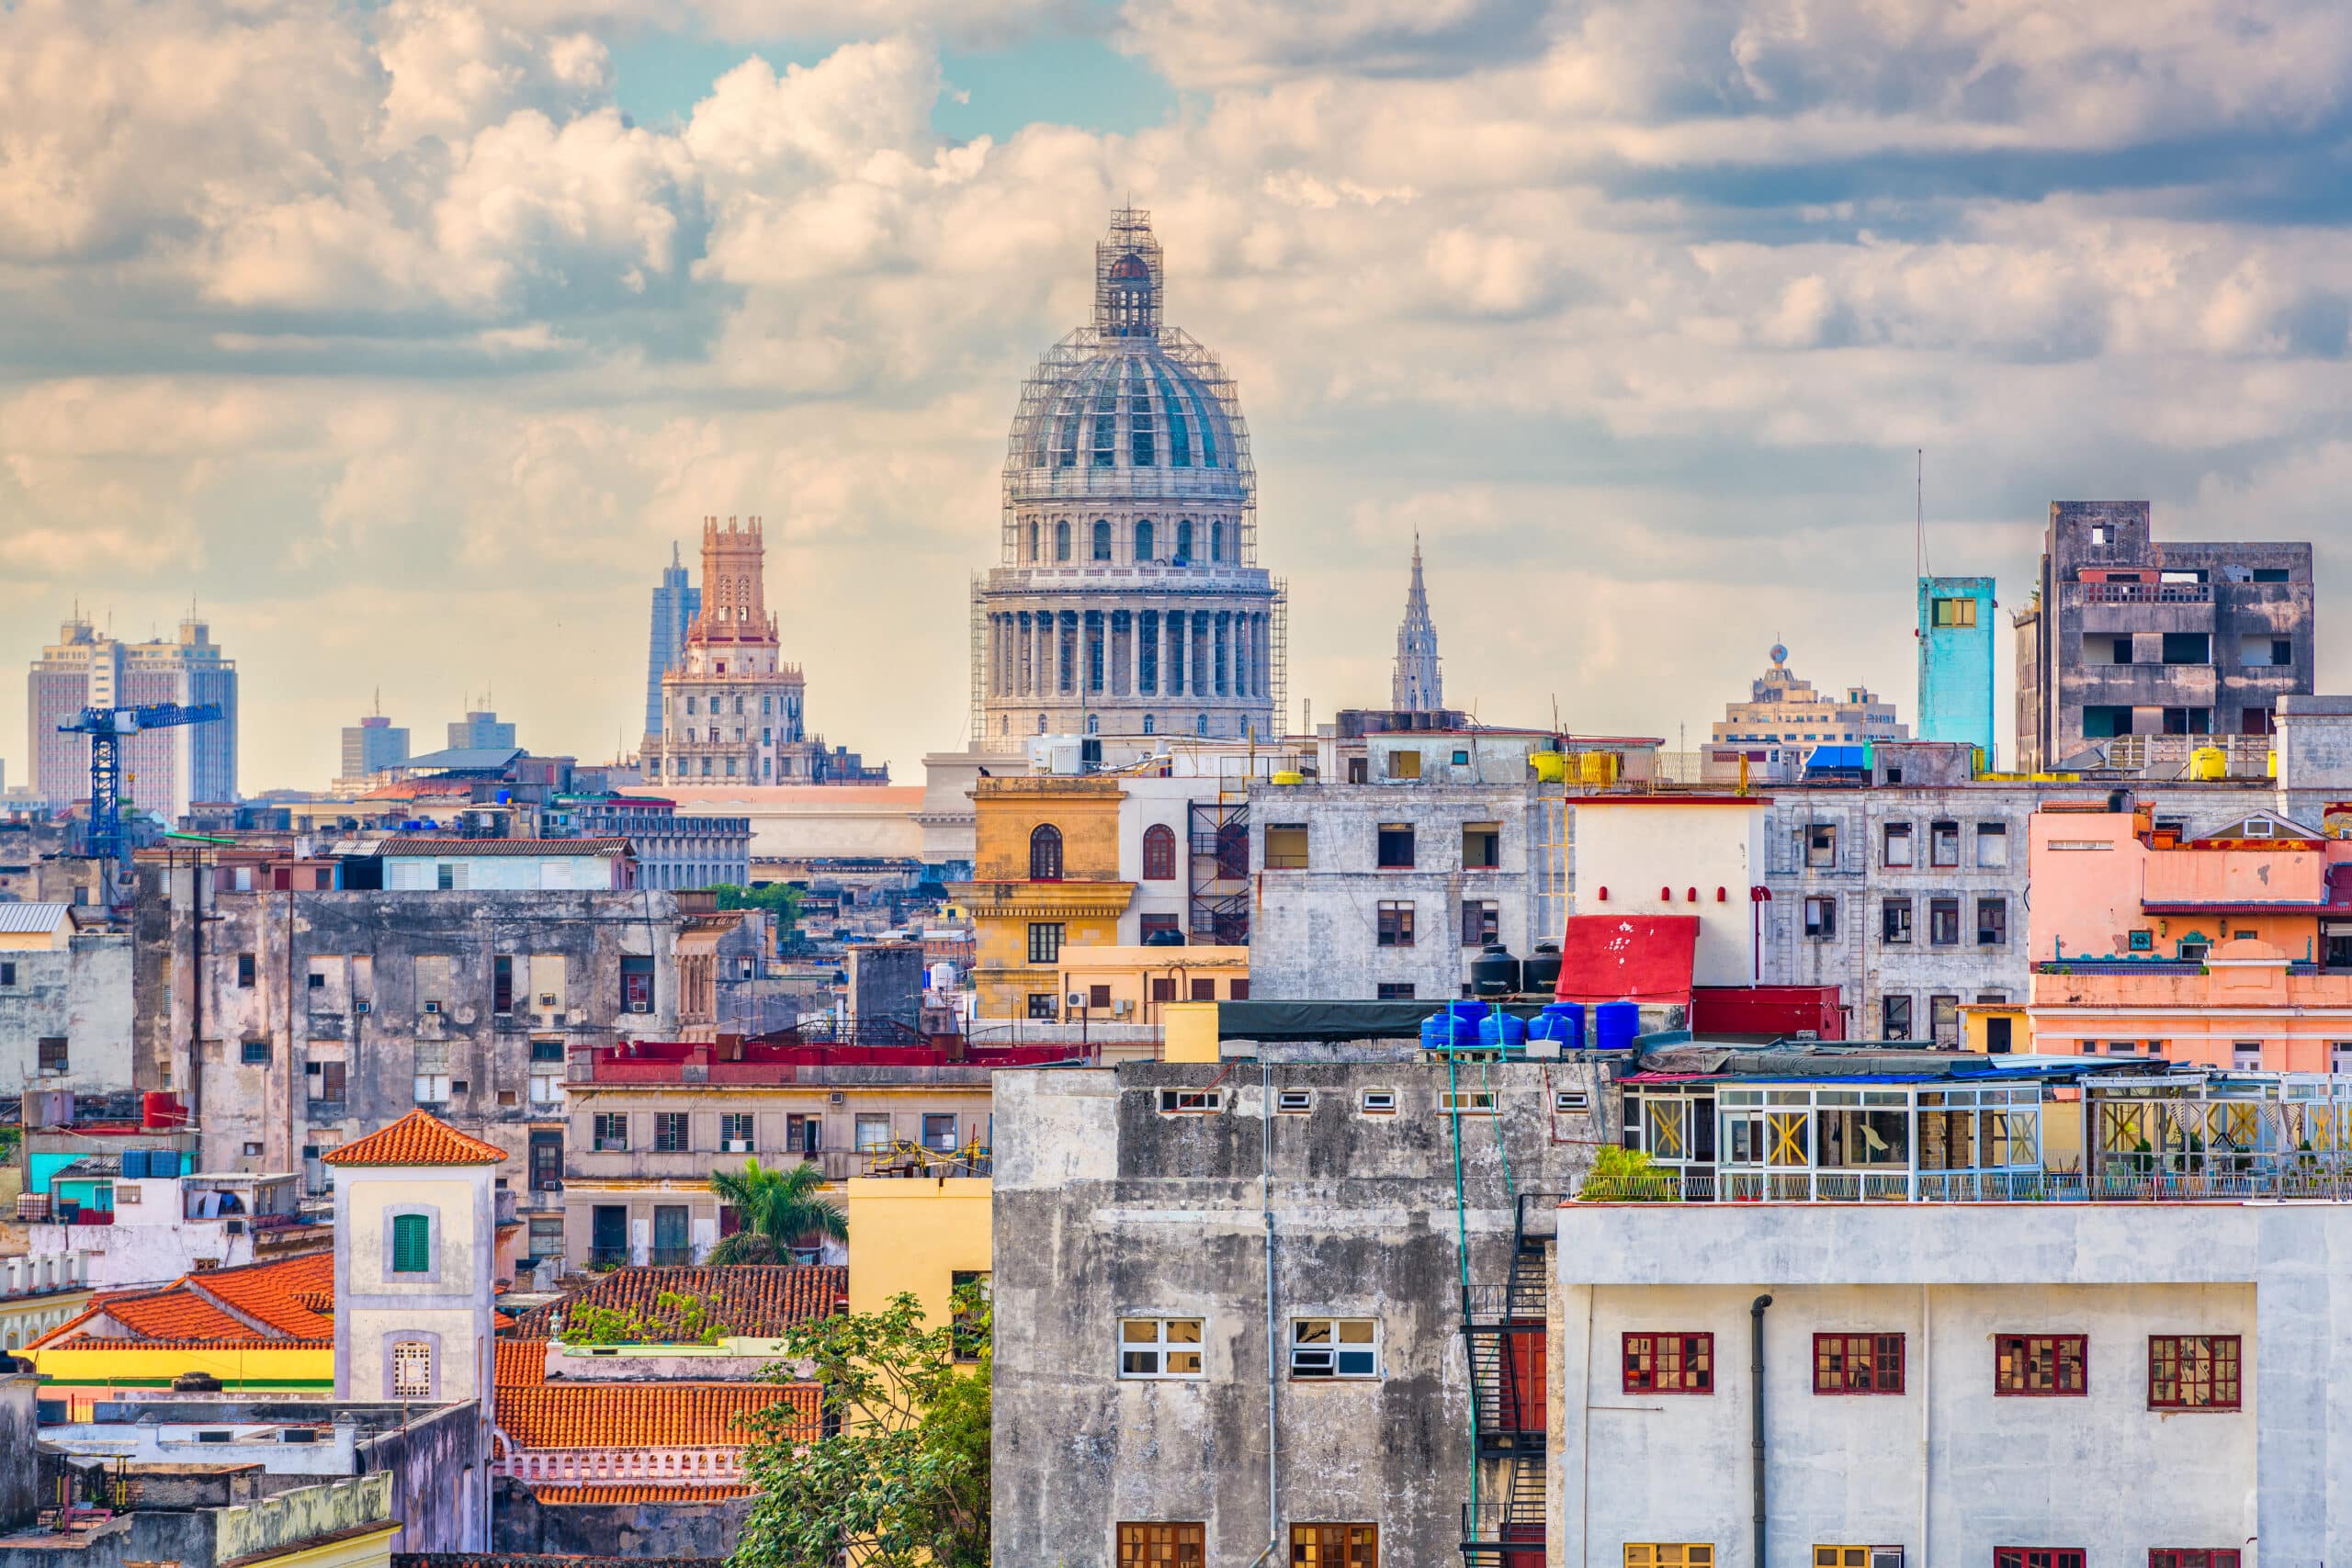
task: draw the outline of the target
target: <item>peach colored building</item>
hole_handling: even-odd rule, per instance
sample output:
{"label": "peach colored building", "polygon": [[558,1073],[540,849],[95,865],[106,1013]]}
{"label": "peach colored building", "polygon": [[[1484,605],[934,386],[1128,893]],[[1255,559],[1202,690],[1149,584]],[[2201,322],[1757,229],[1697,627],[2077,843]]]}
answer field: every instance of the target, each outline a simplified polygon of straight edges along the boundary
{"label": "peach colored building", "polygon": [[2032,1048],[2039,1053],[2151,1056],[2218,1067],[2306,1072],[2352,1071],[2352,844],[2272,813],[2257,812],[2208,836],[2188,840],[2154,829],[2147,810],[2052,805],[2035,813],[2028,829],[2031,900],[2027,929],[2034,964],[2029,1015]]}

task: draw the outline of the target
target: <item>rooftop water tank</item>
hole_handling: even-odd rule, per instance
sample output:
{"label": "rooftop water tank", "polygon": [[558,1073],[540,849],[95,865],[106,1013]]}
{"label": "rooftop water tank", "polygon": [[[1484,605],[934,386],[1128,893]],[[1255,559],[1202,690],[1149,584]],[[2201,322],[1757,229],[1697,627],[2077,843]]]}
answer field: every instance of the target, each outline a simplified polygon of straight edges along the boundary
{"label": "rooftop water tank", "polygon": [[1550,995],[1556,991],[1562,966],[1562,962],[1557,942],[1544,942],[1536,944],[1532,953],[1523,964],[1521,984],[1526,993]]}
{"label": "rooftop water tank", "polygon": [[1617,776],[1618,758],[1614,753],[1604,751],[1587,751],[1577,758],[1580,782],[1589,786],[1606,787],[1614,784]]}
{"label": "rooftop water tank", "polygon": [[1529,1040],[1556,1042],[1563,1050],[1578,1050],[1584,1045],[1584,1008],[1581,1003],[1555,1002],[1545,1006],[1536,1018],[1529,1021],[1527,1033]]}
{"label": "rooftop water tank", "polygon": [[1502,943],[1487,943],[1477,959],[1472,961],[1470,977],[1474,995],[1482,998],[1515,995],[1520,991],[1521,981],[1521,964]]}
{"label": "rooftop water tank", "polygon": [[1628,998],[1600,1003],[1595,1010],[1594,1040],[1596,1048],[1602,1050],[1631,1050],[1640,1029],[1639,1005]]}
{"label": "rooftop water tank", "polygon": [[1528,1037],[1528,1030],[1525,1021],[1496,1007],[1480,1021],[1478,1039],[1481,1046],[1491,1049],[1505,1049],[1523,1046]]}

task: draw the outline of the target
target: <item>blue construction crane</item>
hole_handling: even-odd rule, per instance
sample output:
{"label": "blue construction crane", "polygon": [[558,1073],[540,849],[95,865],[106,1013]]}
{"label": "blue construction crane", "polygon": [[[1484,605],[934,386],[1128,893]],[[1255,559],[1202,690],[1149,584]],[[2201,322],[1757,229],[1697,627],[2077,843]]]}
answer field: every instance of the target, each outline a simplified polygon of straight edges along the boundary
{"label": "blue construction crane", "polygon": [[222,709],[215,705],[187,705],[163,704],[117,708],[85,707],[74,719],[59,724],[59,732],[88,735],[91,747],[91,782],[85,852],[95,858],[114,862],[118,877],[126,885],[129,877],[131,845],[121,818],[122,778],[120,747],[128,738],[143,731],[211,722],[223,718]]}

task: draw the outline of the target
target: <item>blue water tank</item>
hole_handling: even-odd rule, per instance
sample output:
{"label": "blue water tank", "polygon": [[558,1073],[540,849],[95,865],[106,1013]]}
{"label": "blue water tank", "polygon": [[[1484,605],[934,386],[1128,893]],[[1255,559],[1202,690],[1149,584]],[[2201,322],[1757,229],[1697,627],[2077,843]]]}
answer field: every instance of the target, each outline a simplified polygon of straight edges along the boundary
{"label": "blue water tank", "polygon": [[1528,1022],[1528,1038],[1532,1041],[1555,1041],[1564,1051],[1580,1049],[1584,1044],[1585,1022],[1583,1004],[1556,1002],[1546,1005],[1536,1018]]}
{"label": "blue water tank", "polygon": [[1596,1048],[1602,1050],[1630,1050],[1639,1031],[1640,1010],[1637,1004],[1626,998],[1600,1004],[1595,1010],[1594,1032]]}
{"label": "blue water tank", "polygon": [[1475,1046],[1478,1040],[1478,1029],[1476,1018],[1450,1008],[1424,1019],[1420,1028],[1420,1042],[1423,1049],[1441,1049]]}
{"label": "blue water tank", "polygon": [[175,1179],[182,1174],[180,1165],[181,1157],[179,1152],[175,1150],[152,1150],[148,1152],[147,1173],[151,1179]]}
{"label": "blue water tank", "polygon": [[148,1150],[132,1148],[123,1151],[120,1163],[120,1175],[126,1179],[145,1179],[148,1174]]}
{"label": "blue water tank", "polygon": [[1480,1020],[1478,1039],[1481,1045],[1488,1049],[1523,1047],[1528,1035],[1527,1026],[1521,1019],[1497,1009]]}

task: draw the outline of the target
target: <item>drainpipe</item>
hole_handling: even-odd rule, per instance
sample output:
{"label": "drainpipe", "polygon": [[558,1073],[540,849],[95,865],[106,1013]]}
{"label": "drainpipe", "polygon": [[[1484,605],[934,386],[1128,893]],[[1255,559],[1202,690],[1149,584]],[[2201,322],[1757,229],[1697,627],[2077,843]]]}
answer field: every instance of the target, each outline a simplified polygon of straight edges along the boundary
{"label": "drainpipe", "polygon": [[1753,1520],[1754,1549],[1752,1562],[1755,1568],[1765,1568],[1767,1529],[1764,1364],[1763,1356],[1765,1313],[1774,1299],[1769,1294],[1760,1294],[1751,1303],[1751,1373]]}
{"label": "drainpipe", "polygon": [[1265,1297],[1267,1362],[1267,1494],[1269,1513],[1267,1543],[1250,1568],[1258,1568],[1274,1556],[1280,1544],[1277,1497],[1276,1359],[1277,1356],[1273,1221],[1271,1209],[1272,1121],[1272,1101],[1269,1065],[1261,1057],[1261,1216],[1264,1234]]}

